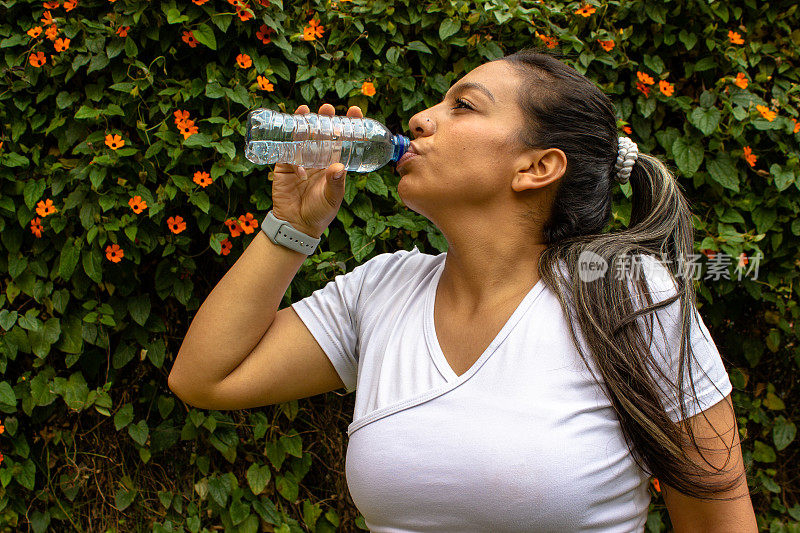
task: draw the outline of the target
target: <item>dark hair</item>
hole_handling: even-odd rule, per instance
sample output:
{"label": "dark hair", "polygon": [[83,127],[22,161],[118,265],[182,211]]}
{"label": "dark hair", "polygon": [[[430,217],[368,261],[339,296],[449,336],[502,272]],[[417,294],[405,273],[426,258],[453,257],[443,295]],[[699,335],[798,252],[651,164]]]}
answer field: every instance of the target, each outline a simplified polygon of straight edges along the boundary
{"label": "dark hair", "polygon": [[[573,321],[579,326],[605,387],[600,387],[608,397],[618,417],[625,439],[637,464],[650,475],[682,493],[704,499],[732,499],[706,496],[733,489],[746,480],[745,475],[732,479],[713,479],[723,475],[722,468],[710,471],[692,461],[684,452],[689,442],[703,456],[689,424],[672,422],[662,402],[661,391],[650,370],[656,371],[680,406],[681,419],[687,419],[683,381],[684,367],[688,370],[693,400],[697,400],[692,374],[690,332],[692,314],[697,312],[693,282],[679,271],[693,251],[694,231],[690,206],[672,172],[657,158],[640,152],[629,178],[633,201],[629,226],[622,231],[603,233],[611,213],[618,135],[614,103],[587,78],[560,60],[566,56],[528,48],[502,58],[520,74],[524,90],[518,92],[517,102],[524,115],[524,126],[516,136],[526,149],[558,148],[566,154],[567,166],[554,194],[551,216],[542,225],[546,248],[541,255],[538,268],[541,279],[556,294],[568,319],[573,342],[596,382],[600,385],[581,348]],[[591,252],[610,265],[628,264],[637,255],[654,256],[666,269],[678,292],[655,303],[637,260],[618,277],[616,268],[608,268],[604,276],[592,282],[578,282],[579,256]],[[652,315],[680,299],[680,351],[676,384],[660,370],[651,353]],[[643,307],[634,307],[630,287],[636,287],[638,303],[647,302]],[[649,331],[639,329],[649,317]],[[568,276],[561,274],[565,263]]]}

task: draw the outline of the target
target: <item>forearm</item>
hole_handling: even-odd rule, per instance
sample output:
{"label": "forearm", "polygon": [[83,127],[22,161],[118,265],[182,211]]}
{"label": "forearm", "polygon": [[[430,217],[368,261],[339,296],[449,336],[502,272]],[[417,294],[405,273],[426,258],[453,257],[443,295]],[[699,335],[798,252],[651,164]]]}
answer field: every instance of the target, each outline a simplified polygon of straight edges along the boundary
{"label": "forearm", "polygon": [[181,396],[197,393],[221,381],[247,357],[272,324],[287,288],[308,256],[273,243],[260,230],[241,256],[214,288],[199,309],[192,321],[177,355],[169,377],[169,387]]}

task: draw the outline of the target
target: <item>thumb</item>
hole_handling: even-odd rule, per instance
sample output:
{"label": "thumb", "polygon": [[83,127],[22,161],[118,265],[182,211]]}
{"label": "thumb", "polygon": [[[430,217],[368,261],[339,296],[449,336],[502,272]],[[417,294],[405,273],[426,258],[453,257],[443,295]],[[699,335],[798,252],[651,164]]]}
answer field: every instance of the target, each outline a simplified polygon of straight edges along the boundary
{"label": "thumb", "polygon": [[331,169],[331,172],[329,176],[329,183],[336,185],[341,185],[344,183],[345,167],[342,163],[338,163],[335,167]]}

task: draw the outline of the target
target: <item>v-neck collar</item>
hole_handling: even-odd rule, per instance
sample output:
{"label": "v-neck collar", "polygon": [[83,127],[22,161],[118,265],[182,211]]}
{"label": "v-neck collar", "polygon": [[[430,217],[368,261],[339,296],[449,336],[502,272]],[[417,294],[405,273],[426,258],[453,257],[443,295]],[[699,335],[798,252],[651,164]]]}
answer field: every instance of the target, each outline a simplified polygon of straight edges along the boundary
{"label": "v-neck collar", "polygon": [[467,379],[476,372],[499,346],[519,321],[536,298],[544,288],[544,283],[541,277],[526,295],[496,336],[472,366],[461,376],[457,375],[445,358],[436,334],[434,318],[434,307],[437,288],[445,265],[445,260],[442,260],[434,274],[428,289],[425,302],[424,333],[432,359],[439,372],[443,375],[447,382],[462,381]]}

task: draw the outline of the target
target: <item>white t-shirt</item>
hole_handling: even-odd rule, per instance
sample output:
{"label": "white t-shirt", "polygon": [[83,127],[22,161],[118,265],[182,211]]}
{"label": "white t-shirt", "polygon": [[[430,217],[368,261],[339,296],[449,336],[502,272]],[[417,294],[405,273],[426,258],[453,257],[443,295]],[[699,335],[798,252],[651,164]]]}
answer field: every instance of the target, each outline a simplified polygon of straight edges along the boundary
{"label": "white t-shirt", "polygon": [[[330,359],[348,391],[357,390],[353,418],[349,426],[345,470],[349,492],[372,532],[413,532],[642,532],[649,507],[648,476],[636,465],[626,445],[616,414],[573,346],[565,316],[556,297],[540,280],[529,292],[489,346],[467,372],[458,377],[446,361],[436,337],[433,315],[435,293],[447,254],[428,255],[416,249],[378,255],[292,305]],[[690,415],[705,410],[726,397],[733,389],[715,344],[696,309],[691,344],[703,370],[694,367],[694,382],[700,405],[686,400]],[[665,342],[656,323],[653,353],[667,354],[662,370],[677,378],[678,341]],[[673,328],[664,309],[658,313],[667,335],[678,335],[679,300],[666,308],[675,314]],[[652,291],[667,291],[663,277],[645,275]],[[675,401],[669,411],[673,421],[680,418]],[[593,370],[601,378],[584,343],[583,347]],[[650,273],[664,267],[651,258]]]}

